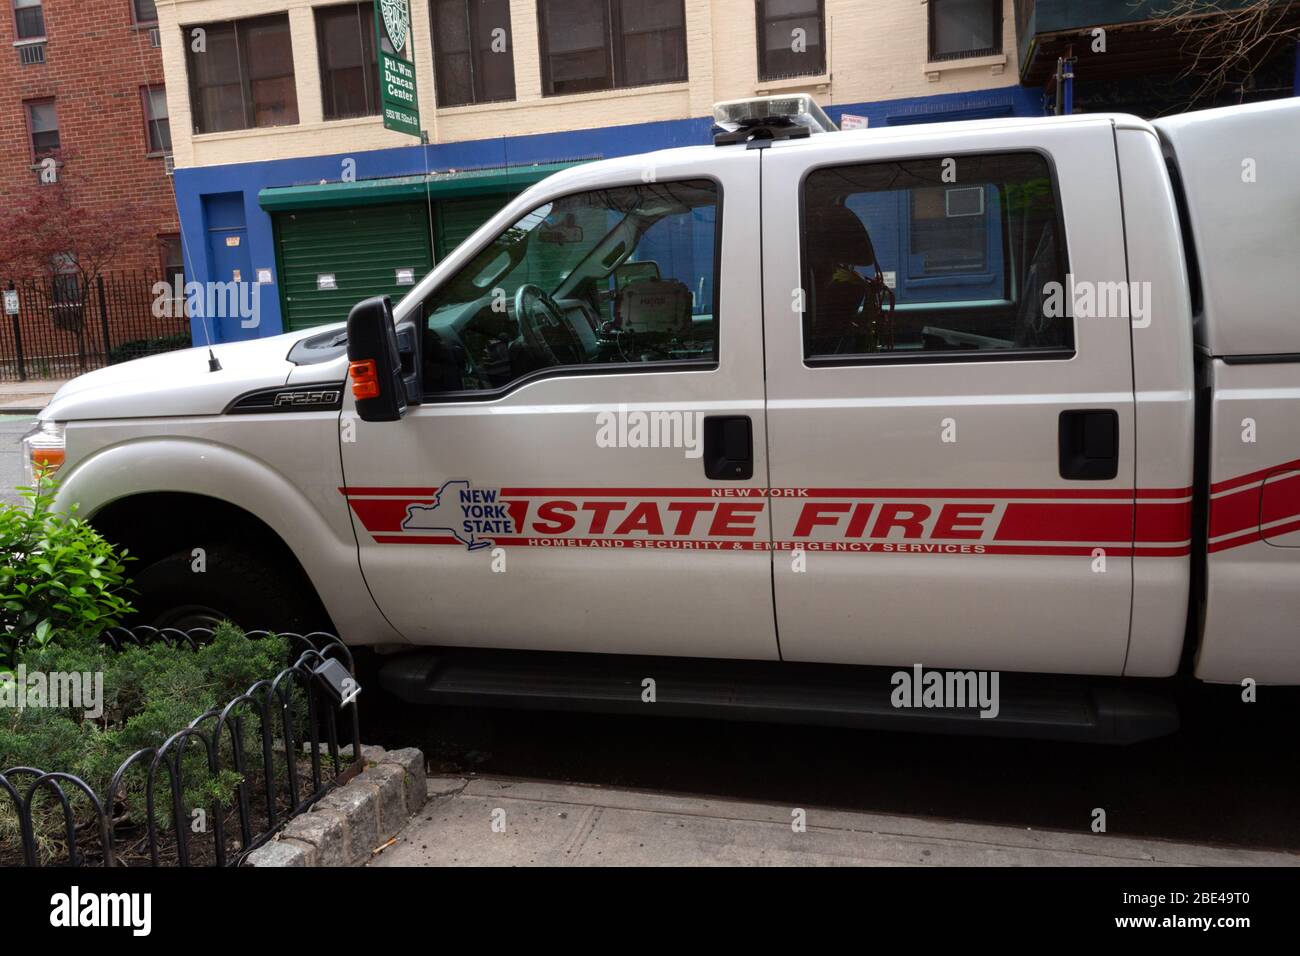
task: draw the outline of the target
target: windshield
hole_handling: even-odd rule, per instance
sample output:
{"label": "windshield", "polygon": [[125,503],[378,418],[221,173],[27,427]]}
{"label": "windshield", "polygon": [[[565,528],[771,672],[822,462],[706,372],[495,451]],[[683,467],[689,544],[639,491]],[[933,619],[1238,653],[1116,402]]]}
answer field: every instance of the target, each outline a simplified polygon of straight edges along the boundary
{"label": "windshield", "polygon": [[690,185],[678,183],[615,188],[567,196],[545,204],[524,215],[484,248],[431,302],[428,314],[490,294],[511,300],[521,285],[535,285],[555,296],[567,295],[582,280],[604,278],[629,259],[633,260],[641,236],[666,217],[690,213],[695,207],[711,206],[715,199],[711,188],[692,189]]}

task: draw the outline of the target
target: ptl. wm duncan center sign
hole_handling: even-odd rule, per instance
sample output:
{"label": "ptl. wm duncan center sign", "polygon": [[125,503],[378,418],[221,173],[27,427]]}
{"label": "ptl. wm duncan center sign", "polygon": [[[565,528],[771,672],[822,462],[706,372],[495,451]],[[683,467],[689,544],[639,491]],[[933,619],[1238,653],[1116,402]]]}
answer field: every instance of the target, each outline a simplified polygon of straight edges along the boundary
{"label": "ptl. wm duncan center sign", "polygon": [[385,127],[420,137],[421,133],[414,63],[410,0],[380,0],[375,4],[377,48],[382,113]]}

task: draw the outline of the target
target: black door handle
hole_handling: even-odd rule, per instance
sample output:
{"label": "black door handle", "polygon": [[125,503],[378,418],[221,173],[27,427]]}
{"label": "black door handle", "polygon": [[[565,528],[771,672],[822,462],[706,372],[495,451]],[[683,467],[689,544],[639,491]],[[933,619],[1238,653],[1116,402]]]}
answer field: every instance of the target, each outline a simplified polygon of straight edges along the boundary
{"label": "black door handle", "polygon": [[706,477],[715,480],[745,480],[753,477],[753,444],[751,419],[747,416],[706,416],[704,420],[704,447],[703,454]]}
{"label": "black door handle", "polygon": [[1119,450],[1119,419],[1116,410],[1074,410],[1061,412],[1059,420],[1059,466],[1061,478],[1069,480],[1109,480],[1117,477]]}

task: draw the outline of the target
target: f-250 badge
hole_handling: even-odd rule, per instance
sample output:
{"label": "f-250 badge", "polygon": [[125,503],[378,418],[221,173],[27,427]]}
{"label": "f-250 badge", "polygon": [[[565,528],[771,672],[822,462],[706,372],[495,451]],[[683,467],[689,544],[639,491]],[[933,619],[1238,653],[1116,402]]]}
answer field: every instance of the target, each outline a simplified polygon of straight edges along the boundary
{"label": "f-250 badge", "polygon": [[338,403],[341,394],[340,390],[323,390],[321,391],[287,391],[276,393],[272,404],[277,408],[287,406],[332,406]]}
{"label": "f-250 badge", "polygon": [[401,527],[409,531],[440,532],[451,535],[473,552],[493,546],[494,540],[478,535],[489,534],[511,534],[515,533],[514,522],[507,510],[507,506],[499,501],[499,492],[495,489],[472,488],[469,480],[449,480],[438,489],[432,505],[415,503],[408,505]]}

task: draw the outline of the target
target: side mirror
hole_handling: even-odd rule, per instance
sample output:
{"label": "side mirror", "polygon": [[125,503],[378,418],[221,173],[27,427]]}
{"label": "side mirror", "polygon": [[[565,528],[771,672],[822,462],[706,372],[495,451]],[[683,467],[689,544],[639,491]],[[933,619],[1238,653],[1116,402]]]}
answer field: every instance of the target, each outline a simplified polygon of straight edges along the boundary
{"label": "side mirror", "polygon": [[359,417],[364,421],[398,421],[407,407],[406,389],[402,374],[400,352],[390,299],[386,296],[367,299],[354,306],[347,319],[349,375]]}

